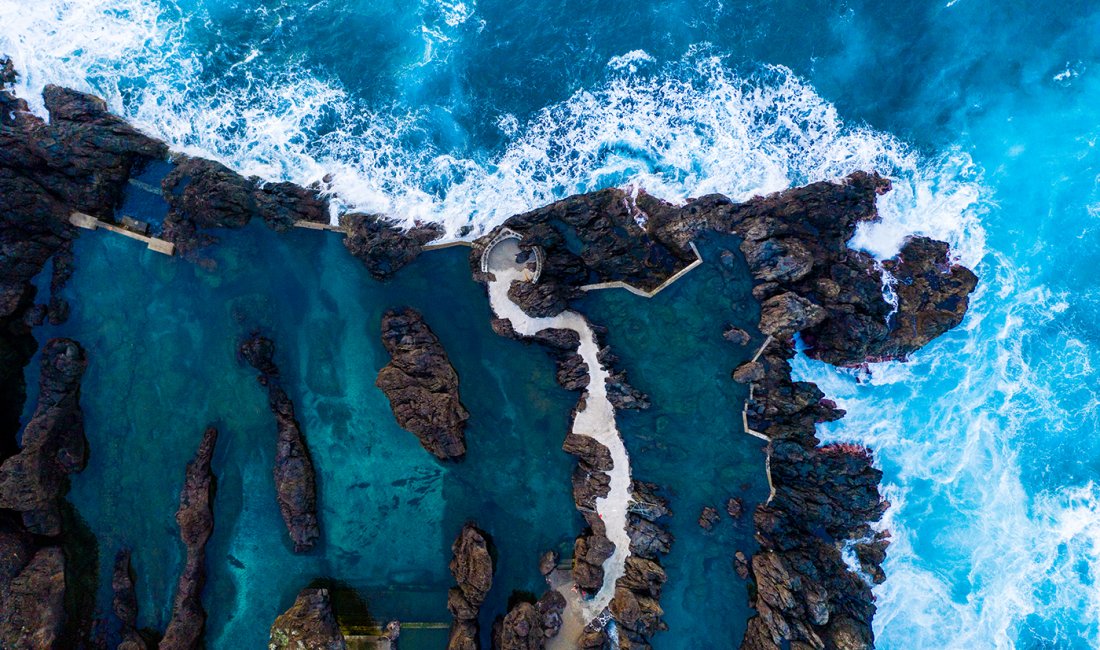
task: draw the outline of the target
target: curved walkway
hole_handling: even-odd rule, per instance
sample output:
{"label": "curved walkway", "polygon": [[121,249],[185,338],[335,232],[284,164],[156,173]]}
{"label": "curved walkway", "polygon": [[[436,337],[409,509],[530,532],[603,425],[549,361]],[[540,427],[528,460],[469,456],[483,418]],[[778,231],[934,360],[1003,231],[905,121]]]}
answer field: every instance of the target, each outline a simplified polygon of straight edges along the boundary
{"label": "curved walkway", "polygon": [[584,600],[570,582],[552,585],[565,596],[567,602],[562,631],[547,644],[548,650],[563,650],[577,647],[576,642],[585,626],[604,612],[614,596],[616,581],[625,573],[625,562],[630,553],[630,541],[627,529],[627,513],[631,499],[629,459],[616,425],[614,409],[607,396],[606,383],[609,373],[597,360],[599,348],[594,332],[582,315],[573,311],[566,311],[554,317],[534,318],[528,315],[506,295],[513,280],[524,280],[524,268],[511,258],[493,255],[490,271],[496,278],[489,283],[490,304],[497,317],[508,319],[517,333],[529,336],[548,328],[570,329],[580,334],[579,352],[590,372],[584,409],[576,413],[572,428],[574,434],[592,437],[609,449],[614,466],[610,473],[610,493],[596,501],[596,511],[605,524],[608,538],[616,546],[613,554],[603,563],[604,583],[592,599]]}

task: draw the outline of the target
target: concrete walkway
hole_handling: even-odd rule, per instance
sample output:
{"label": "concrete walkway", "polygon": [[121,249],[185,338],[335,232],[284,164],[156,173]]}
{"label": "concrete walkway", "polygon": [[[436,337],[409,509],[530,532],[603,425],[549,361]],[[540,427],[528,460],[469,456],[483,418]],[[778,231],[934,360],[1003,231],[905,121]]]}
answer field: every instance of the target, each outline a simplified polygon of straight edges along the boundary
{"label": "concrete walkway", "polygon": [[594,332],[581,314],[569,310],[550,318],[532,318],[506,295],[513,280],[525,280],[526,269],[516,261],[508,240],[493,248],[489,270],[496,279],[489,283],[490,304],[497,317],[508,319],[517,333],[529,336],[548,328],[570,329],[577,332],[580,338],[579,353],[588,366],[589,380],[584,409],[576,414],[572,428],[574,434],[592,437],[609,449],[613,463],[610,474],[610,493],[596,501],[596,511],[606,525],[608,538],[615,546],[615,551],[602,565],[605,577],[601,589],[589,600],[583,599],[569,581],[558,580],[552,586],[564,595],[567,603],[562,631],[546,646],[550,650],[565,650],[577,647],[577,640],[586,625],[604,612],[614,596],[616,582],[624,573],[626,560],[630,552],[630,542],[627,530],[627,511],[631,500],[629,459],[616,425],[614,409],[607,396],[606,383],[609,373],[597,360],[599,349]]}

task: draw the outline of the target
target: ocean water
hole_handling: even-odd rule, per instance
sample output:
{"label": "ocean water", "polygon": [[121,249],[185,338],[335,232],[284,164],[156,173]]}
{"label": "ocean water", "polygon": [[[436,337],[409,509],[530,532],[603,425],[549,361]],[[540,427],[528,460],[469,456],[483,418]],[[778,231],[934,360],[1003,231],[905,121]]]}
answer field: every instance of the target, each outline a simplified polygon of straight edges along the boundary
{"label": "ocean water", "polygon": [[[983,278],[965,323],[901,364],[880,364],[857,376],[802,359],[798,373],[821,384],[850,414],[825,432],[829,439],[862,441],[874,447],[892,506],[886,523],[893,536],[875,627],[883,648],[1071,648],[1100,646],[1100,439],[1096,438],[1099,294],[1091,285],[1100,251],[1096,105],[1100,105],[1100,7],[1090,2],[951,0],[894,3],[801,1],[517,2],[430,0],[408,3],[228,0],[0,0],[0,47],[26,72],[18,91],[32,101],[45,82],[96,90],[118,111],[183,150],[214,156],[248,173],[306,183],[332,173],[334,196],[342,205],[444,223],[452,234],[469,224],[478,232],[521,210],[582,189],[636,183],[672,201],[716,190],[739,198],[869,167],[894,177],[896,190],[879,201],[884,222],[861,231],[852,244],[889,257],[906,234],[919,232],[944,239]],[[657,647],[679,647],[671,633]]]}

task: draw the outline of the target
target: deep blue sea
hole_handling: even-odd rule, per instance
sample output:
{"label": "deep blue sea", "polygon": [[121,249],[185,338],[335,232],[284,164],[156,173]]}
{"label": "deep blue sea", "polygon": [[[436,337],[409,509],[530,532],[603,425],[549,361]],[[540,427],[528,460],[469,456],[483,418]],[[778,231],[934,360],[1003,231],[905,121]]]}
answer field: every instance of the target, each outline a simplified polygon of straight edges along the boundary
{"label": "deep blue sea", "polygon": [[[879,201],[884,222],[862,230],[851,244],[887,258],[906,234],[919,232],[946,240],[982,280],[966,321],[904,363],[877,364],[858,376],[801,359],[797,373],[820,384],[850,414],[825,432],[828,439],[861,441],[874,448],[892,507],[884,524],[893,536],[875,626],[880,648],[1092,648],[1100,646],[1100,352],[1100,293],[1094,286],[1100,253],[1100,4],[1070,0],[841,1],[735,0],[628,2],[424,0],[395,3],[358,0],[0,0],[0,46],[25,74],[17,91],[33,103],[45,83],[59,83],[101,93],[118,112],[179,149],[217,158],[248,174],[307,183],[330,174],[339,205],[480,232],[519,211],[580,191],[633,183],[672,201],[716,191],[740,198],[870,167],[895,178],[895,190]],[[329,250],[325,262],[244,266],[285,246],[322,246],[254,230],[220,254],[235,255],[245,294],[268,285],[264,273],[292,274],[299,286],[270,317],[282,330],[284,365],[300,376],[296,397],[305,427],[366,426],[347,405],[362,395],[381,360],[366,347],[388,289],[370,285],[351,259]],[[138,290],[106,283],[108,272],[229,292],[233,284],[170,264],[100,250],[118,243],[82,238],[72,291],[85,291],[70,327],[98,359],[111,350],[137,359],[167,331],[187,330],[195,350],[231,345],[208,330],[227,315],[207,313],[197,297],[156,294],[158,307],[145,309]],[[367,488],[354,493],[346,471],[320,485],[330,533],[389,523],[371,492],[401,475],[400,500],[424,497],[423,511],[461,519],[429,505],[442,480],[425,458],[383,464]],[[218,508],[236,508],[239,535],[215,537],[215,547],[249,567],[258,546],[285,543],[247,535],[248,526],[272,532],[273,509],[243,497],[242,485],[265,485],[270,448],[242,449],[228,439],[222,454],[236,454]],[[237,619],[212,621],[212,643],[261,639],[265,630],[237,633],[249,611],[266,618],[287,605],[297,587],[265,584],[259,573],[247,590],[215,572],[210,589],[241,604]],[[133,413],[111,435],[141,439],[151,462],[176,463],[204,422],[181,405],[179,431],[162,432],[163,418]],[[613,304],[588,306],[621,324],[610,336],[631,371],[651,378],[663,376],[643,350],[653,334],[629,330],[661,322],[660,305],[645,303],[627,315]],[[556,430],[566,425],[570,396],[552,392],[552,370],[534,349],[510,371],[487,365],[480,373],[526,373],[553,398],[516,405]],[[561,477],[569,462],[555,458],[528,479],[549,495],[530,506],[554,534],[575,521]],[[673,631],[657,637],[656,648],[731,648],[738,631],[679,637],[714,614],[666,602]],[[141,500],[125,513],[141,535],[172,535],[173,495],[164,490]],[[247,372],[226,371],[209,389],[218,400],[238,400],[257,422],[265,407]],[[138,558],[145,594],[163,608],[170,595],[174,558]],[[411,549],[404,562],[431,575],[408,576],[407,584],[446,586],[445,566],[426,557],[446,550],[447,520],[433,548]],[[93,465],[74,482],[73,501],[93,520],[96,463],[107,458],[92,426]],[[334,467],[357,464],[366,437],[342,444],[335,433],[316,452]],[[476,288],[468,286],[466,304],[484,350],[515,347],[490,335]],[[393,570],[393,558],[361,553],[355,565],[324,552],[331,570]],[[369,523],[336,512],[337,489],[370,501]],[[382,421],[370,425],[392,430],[374,453],[403,458],[416,444]],[[666,416],[641,414],[637,427],[683,431],[677,404]],[[368,365],[351,387],[324,369]],[[629,448],[654,447],[652,434],[624,432]],[[147,409],[140,401],[113,394],[111,408]],[[688,498],[679,516],[692,516],[705,490]],[[363,351],[326,341],[355,334]],[[161,460],[159,436],[181,436]],[[94,422],[98,398],[88,388],[84,401]],[[516,568],[513,583],[537,579]],[[103,330],[102,352],[89,337]],[[565,540],[515,539],[515,545]],[[738,601],[721,616],[745,610]]]}

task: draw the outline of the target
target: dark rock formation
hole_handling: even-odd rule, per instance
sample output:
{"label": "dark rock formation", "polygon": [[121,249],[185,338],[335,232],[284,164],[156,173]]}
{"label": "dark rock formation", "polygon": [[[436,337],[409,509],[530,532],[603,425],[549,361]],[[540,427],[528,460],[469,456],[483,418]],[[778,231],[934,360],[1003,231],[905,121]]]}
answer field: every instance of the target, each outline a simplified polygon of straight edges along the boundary
{"label": "dark rock formation", "polygon": [[918,349],[961,322],[969,306],[969,294],[976,288],[977,278],[969,269],[951,264],[947,244],[924,237],[912,237],[906,240],[897,257],[882,263],[894,279],[893,288],[898,298],[898,311],[892,316],[890,335],[880,354],[889,358],[905,356],[908,352]]}
{"label": "dark rock formation", "polygon": [[[873,534],[869,524],[880,519],[888,505],[877,490],[882,473],[873,467],[870,451],[858,445],[819,445],[815,424],[839,419],[843,414],[814,384],[792,381],[793,334],[800,333],[810,356],[841,366],[886,358],[902,358],[961,321],[977,279],[968,269],[950,264],[945,244],[921,238],[908,241],[899,257],[882,265],[896,277],[897,313],[882,295],[883,276],[872,257],[846,247],[860,222],[878,219],[874,201],[890,184],[876,175],[857,173],[839,183],[818,183],[700,215],[700,221],[743,237],[741,249],[756,280],[754,295],[762,302],[760,329],[775,338],[755,364],[739,367],[734,378],[753,383],[753,397],[748,406],[748,426],[768,436],[774,499],[757,507],[753,519],[761,549],[750,561],[757,614],[751,619],[741,648],[749,650],[775,650],[782,647],[873,648],[874,600],[868,582],[848,569],[839,549],[851,543],[866,574],[879,581],[887,539]],[[734,562],[737,573],[747,572],[743,555]]]}
{"label": "dark rock formation", "polygon": [[275,463],[273,472],[280,511],[296,553],[310,551],[320,536],[314,467],[304,437],[295,416],[294,404],[281,386],[279,370],[274,361],[274,342],[258,334],[254,334],[240,345],[240,354],[250,365],[261,373],[258,378],[259,383],[267,389],[270,408],[276,419],[277,437]]}
{"label": "dark rock formation", "polygon": [[723,339],[740,346],[748,345],[751,340],[751,336],[742,329],[732,326],[728,326],[723,333]]}
{"label": "dark rock formation", "polygon": [[539,572],[545,577],[549,576],[556,568],[560,560],[560,556],[556,551],[550,550],[542,554],[539,561]]}
{"label": "dark rock formation", "polygon": [[521,250],[541,249],[544,260],[538,283],[515,283],[508,294],[531,316],[552,316],[565,309],[569,301],[578,295],[578,286],[589,283],[622,281],[644,290],[652,290],[696,258],[685,240],[665,236],[638,222],[646,223],[655,214],[677,209],[641,192],[637,197],[618,189],[608,189],[565,199],[531,212],[511,217],[501,226],[476,241],[471,254],[471,266],[476,279],[484,279],[480,269],[481,253],[503,227],[522,234]]}
{"label": "dark rock formation", "polygon": [[762,365],[754,361],[748,361],[737,368],[732,372],[732,377],[736,382],[746,384],[754,382],[764,378],[764,369]]}
{"label": "dark rock formation", "polygon": [[545,638],[542,626],[542,619],[537,608],[529,602],[523,601],[511,609],[505,617],[499,629],[499,640],[497,644],[500,650],[542,650],[545,645]]}
{"label": "dark rock formation", "polygon": [[711,531],[720,518],[717,509],[711,506],[704,506],[698,519],[698,523],[700,527],[707,531]]}
{"label": "dark rock formation", "polygon": [[735,498],[731,497],[727,502],[726,507],[727,514],[732,518],[736,520],[741,518],[744,508],[742,498]]}
{"label": "dark rock formation", "polygon": [[600,442],[589,436],[569,433],[563,444],[563,450],[577,457],[578,461],[573,471],[572,480],[574,502],[588,523],[589,528],[576,539],[574,549],[573,578],[578,588],[585,594],[593,594],[599,590],[604,580],[603,562],[614,553],[614,544],[607,538],[605,525],[596,512],[596,500],[607,496],[610,491],[610,477],[608,473],[613,467],[610,451]]}
{"label": "dark rock formation", "polygon": [[471,522],[465,525],[453,544],[450,570],[457,585],[448,592],[448,609],[454,617],[447,646],[448,650],[476,650],[480,647],[478,617],[479,611],[492,584],[493,564],[486,535]]}
{"label": "dark rock formation", "polygon": [[417,436],[424,448],[441,460],[459,459],[465,455],[465,427],[469,414],[460,402],[458,388],[458,376],[441,344],[417,311],[407,308],[386,311],[382,321],[382,343],[392,359],[378,374],[376,384],[386,395],[399,425]]}
{"label": "dark rock formation", "polygon": [[344,244],[351,254],[363,262],[372,276],[379,280],[387,279],[417,258],[423,250],[423,246],[443,235],[443,229],[435,224],[423,224],[407,230],[393,224],[381,216],[355,213],[342,216],[341,223],[347,234],[344,240]]}
{"label": "dark rock formation", "polygon": [[[30,333],[36,292],[30,280],[40,273],[51,256],[67,248],[77,231],[67,220],[73,210],[107,218],[111,216],[132,170],[153,159],[162,159],[168,154],[164,145],[145,136],[108,113],[102,99],[50,85],[42,95],[50,118],[48,123],[31,114],[26,103],[4,90],[4,83],[13,79],[14,69],[10,61],[0,63],[4,81],[0,81],[0,384],[6,388],[0,392],[0,460],[14,453],[19,417],[26,398],[23,371],[38,347]],[[66,310],[59,296],[51,299],[50,318],[56,322],[62,320]],[[62,281],[67,264],[57,264],[55,278]],[[51,282],[56,292],[60,284]]]}
{"label": "dark rock formation", "polygon": [[749,575],[748,557],[741,551],[736,551],[734,558],[734,569],[739,578],[743,579],[747,579]]}
{"label": "dark rock formation", "polygon": [[87,451],[80,405],[80,383],[87,364],[84,352],[79,344],[69,339],[53,339],[47,343],[42,352],[39,401],[34,414],[23,431],[23,448],[18,454],[9,458],[0,465],[0,507],[20,512],[27,531],[40,535],[55,536],[61,534],[61,517],[59,502],[68,487],[67,475],[83,470],[86,461]]}
{"label": "dark rock formation", "polygon": [[567,603],[564,596],[558,591],[551,589],[545,592],[535,605],[539,615],[543,636],[547,640],[557,635],[563,624],[563,613]]}
{"label": "dark rock formation", "polygon": [[620,630],[621,646],[641,650],[648,650],[651,635],[668,628],[661,618],[664,613],[658,602],[667,577],[659,559],[671,549],[672,537],[665,527],[664,521],[672,515],[667,499],[657,494],[658,487],[653,484],[636,481],[632,483],[633,500],[628,516],[628,533],[631,539],[631,556],[627,557],[624,575],[617,581],[615,595],[609,608]]}
{"label": "dark rock formation", "polygon": [[9,580],[0,580],[0,647],[13,650],[32,650],[61,647],[61,641],[65,619],[65,560],[61,547],[49,546],[37,550],[20,570]]}
{"label": "dark rock formation", "polygon": [[292,606],[285,612],[276,618],[270,630],[269,650],[346,650],[347,643],[337,623],[336,617],[333,611],[328,590],[321,588],[308,588],[302,590]]}
{"label": "dark rock formation", "polygon": [[13,63],[9,57],[0,57],[0,91],[4,85],[13,84],[16,82],[18,76]]}
{"label": "dark rock formation", "polygon": [[316,189],[307,189],[288,183],[265,183],[256,177],[245,178],[219,163],[201,158],[177,156],[173,170],[162,180],[163,195],[170,209],[163,224],[162,237],[174,243],[178,253],[212,266],[212,260],[199,258],[196,251],[218,240],[205,231],[214,228],[242,228],[255,217],[261,218],[272,228],[279,231],[289,228],[297,221],[327,223],[329,218],[328,205]]}
{"label": "dark rock formation", "polygon": [[163,638],[157,647],[161,650],[196,650],[201,648],[206,616],[201,600],[202,591],[206,581],[205,548],[214,526],[212,503],[214,495],[214,477],[210,467],[218,432],[210,426],[205,432],[194,459],[188,462],[176,517],[185,551],[185,562],[177,583],[171,616]]}
{"label": "dark rock formation", "polygon": [[144,650],[148,647],[144,639],[137,630],[138,603],[135,590],[133,573],[130,558],[130,551],[124,549],[119,551],[116,557],[111,586],[113,593],[112,610],[119,623],[119,632],[120,642],[117,650]]}

